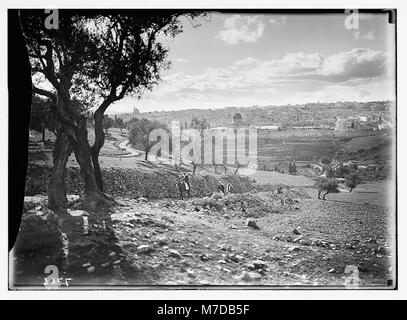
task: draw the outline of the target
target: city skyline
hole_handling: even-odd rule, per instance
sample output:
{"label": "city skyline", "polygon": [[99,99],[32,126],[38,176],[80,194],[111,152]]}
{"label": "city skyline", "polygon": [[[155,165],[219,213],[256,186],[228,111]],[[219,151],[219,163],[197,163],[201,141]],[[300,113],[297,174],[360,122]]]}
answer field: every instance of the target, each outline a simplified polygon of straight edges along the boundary
{"label": "city skyline", "polygon": [[[112,106],[110,113],[131,112],[135,106],[142,112],[155,111],[166,111],[201,108],[247,107],[254,106],[297,104],[317,102],[327,103],[341,101],[352,101],[395,100],[394,47],[394,25],[387,23],[388,14],[358,14],[358,30],[350,30],[345,27],[346,14],[241,14],[210,12],[210,19],[193,22],[187,20],[183,21],[184,32],[173,39],[163,38],[163,42],[169,49],[168,57],[172,67],[162,72],[162,81],[149,92],[144,93],[140,99],[130,96]],[[199,22],[200,26],[196,28],[192,26]]]}

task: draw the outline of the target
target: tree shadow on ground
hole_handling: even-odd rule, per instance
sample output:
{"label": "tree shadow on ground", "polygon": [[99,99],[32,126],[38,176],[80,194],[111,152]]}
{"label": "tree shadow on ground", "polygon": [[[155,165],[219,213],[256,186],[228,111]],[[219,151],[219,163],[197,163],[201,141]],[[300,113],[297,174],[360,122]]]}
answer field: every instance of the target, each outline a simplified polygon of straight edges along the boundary
{"label": "tree shadow on ground", "polygon": [[[56,266],[57,278],[61,278],[62,288],[68,283],[69,287],[84,287],[88,288],[118,286],[132,284],[143,284],[152,283],[156,275],[149,270],[141,270],[129,262],[119,243],[114,231],[114,223],[111,218],[114,209],[99,208],[93,212],[85,212],[88,222],[87,229],[84,217],[80,215],[71,215],[69,209],[61,209],[55,210],[59,222],[61,237],[55,237],[54,244],[33,248],[27,247],[26,241],[17,241],[15,246],[10,255],[10,289],[36,287],[45,288],[46,278],[45,270],[47,266]],[[42,233],[37,235],[42,238]],[[19,234],[20,238],[24,235]]]}

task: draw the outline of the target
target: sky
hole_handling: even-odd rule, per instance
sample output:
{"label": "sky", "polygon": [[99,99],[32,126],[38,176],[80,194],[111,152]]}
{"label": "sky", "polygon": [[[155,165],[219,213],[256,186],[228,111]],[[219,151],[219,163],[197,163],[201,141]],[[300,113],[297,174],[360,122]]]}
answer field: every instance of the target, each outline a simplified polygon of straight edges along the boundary
{"label": "sky", "polygon": [[166,111],[199,108],[248,107],[255,105],[263,106],[318,102],[389,100],[395,100],[394,36],[395,28],[393,24],[389,24],[387,14],[360,14],[356,17],[344,14],[253,14],[211,12],[205,21],[199,20],[201,26],[194,28],[189,20],[182,18],[183,32],[173,39],[165,38],[161,39],[169,50],[168,58],[171,62],[171,67],[161,73],[162,81],[149,92],[144,93],[140,99],[128,97],[110,107],[110,112],[129,112],[136,106],[141,112],[156,111]]}

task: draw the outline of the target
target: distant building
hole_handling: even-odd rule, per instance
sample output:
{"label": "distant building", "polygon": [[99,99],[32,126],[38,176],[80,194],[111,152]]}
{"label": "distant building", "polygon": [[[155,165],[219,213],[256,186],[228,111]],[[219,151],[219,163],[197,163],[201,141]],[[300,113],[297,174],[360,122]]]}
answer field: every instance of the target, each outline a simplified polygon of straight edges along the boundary
{"label": "distant building", "polygon": [[248,128],[250,125],[251,124],[247,121],[243,120],[243,116],[239,113],[237,113],[233,116],[233,120],[230,124],[231,127],[236,129],[239,128]]}
{"label": "distant building", "polygon": [[335,121],[335,126],[334,131],[348,131],[348,129],[354,127],[354,121],[353,121],[350,119],[341,119],[338,115],[336,122]]}
{"label": "distant building", "polygon": [[255,129],[259,130],[276,131],[282,130],[281,129],[281,125],[267,125],[263,126],[254,126]]}
{"label": "distant building", "polygon": [[216,131],[223,131],[228,129],[228,128],[224,126],[221,126],[217,127],[212,127],[211,130]]}

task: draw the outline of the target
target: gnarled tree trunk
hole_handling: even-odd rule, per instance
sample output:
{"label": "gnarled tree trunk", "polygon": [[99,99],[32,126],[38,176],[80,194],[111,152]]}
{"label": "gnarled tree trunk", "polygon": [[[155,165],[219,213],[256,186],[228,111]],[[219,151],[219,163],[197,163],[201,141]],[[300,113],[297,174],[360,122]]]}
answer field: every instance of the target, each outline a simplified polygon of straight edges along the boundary
{"label": "gnarled tree trunk", "polygon": [[99,155],[100,151],[104,144],[105,140],[105,133],[103,129],[103,120],[104,116],[103,113],[98,110],[94,113],[95,131],[95,140],[93,145],[91,148],[91,154],[96,182],[98,187],[101,192],[104,192],[103,178],[102,177],[101,170],[99,162]]}
{"label": "gnarled tree trunk", "polygon": [[86,125],[83,120],[79,125],[69,129],[68,135],[74,151],[76,159],[79,165],[81,170],[81,174],[84,179],[85,183],[84,191],[85,197],[91,205],[96,205],[100,197],[100,193],[97,184],[93,167],[91,153],[91,149],[88,142],[87,138],[87,134]]}
{"label": "gnarled tree trunk", "polygon": [[72,152],[72,147],[69,142],[68,138],[65,132],[61,128],[57,134],[57,138],[55,144],[53,152],[53,167],[50,180],[47,187],[48,205],[50,209],[62,208],[66,208],[67,202],[65,184],[65,174],[66,166],[68,159]]}

